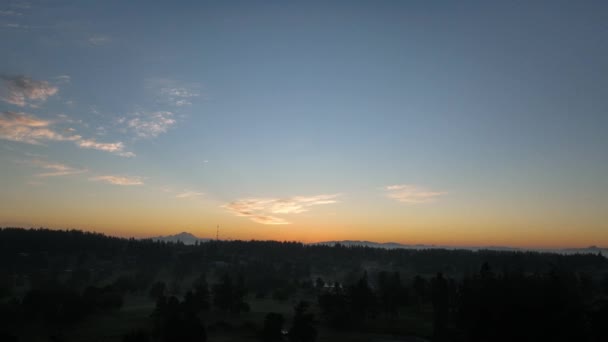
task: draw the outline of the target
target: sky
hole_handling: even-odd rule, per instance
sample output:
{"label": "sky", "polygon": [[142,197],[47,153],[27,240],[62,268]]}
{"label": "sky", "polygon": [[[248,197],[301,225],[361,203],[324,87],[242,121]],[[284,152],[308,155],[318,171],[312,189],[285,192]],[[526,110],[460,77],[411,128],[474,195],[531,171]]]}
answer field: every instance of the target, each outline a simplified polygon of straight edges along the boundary
{"label": "sky", "polygon": [[145,237],[188,231],[200,237],[213,237],[219,224],[221,238],[291,240],[309,242],[344,239],[459,246],[568,247],[608,246],[608,8],[606,1],[300,1],[7,1],[0,5],[0,226],[91,230],[111,235]]}

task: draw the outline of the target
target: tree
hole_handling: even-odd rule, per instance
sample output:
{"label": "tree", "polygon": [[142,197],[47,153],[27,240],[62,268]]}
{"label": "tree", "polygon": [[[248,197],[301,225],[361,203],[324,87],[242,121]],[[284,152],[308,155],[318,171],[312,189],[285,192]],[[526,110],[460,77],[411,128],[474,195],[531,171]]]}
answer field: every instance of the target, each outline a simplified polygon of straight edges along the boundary
{"label": "tree", "polygon": [[434,337],[433,341],[445,341],[447,338],[447,325],[449,309],[448,286],[447,282],[443,277],[442,273],[438,273],[432,282],[432,293],[433,315],[433,331]]}
{"label": "tree", "polygon": [[207,338],[205,329],[198,317],[192,313],[188,312],[178,312],[166,317],[165,327],[163,331],[162,341],[167,342],[205,342]]}
{"label": "tree", "polygon": [[198,313],[200,311],[205,311],[209,309],[210,305],[210,295],[208,286],[206,278],[203,273],[193,284],[193,296],[194,306]]}
{"label": "tree", "polygon": [[144,331],[140,330],[136,330],[128,333],[123,336],[122,342],[149,342],[150,340],[150,336]]}
{"label": "tree", "polygon": [[400,305],[404,305],[406,300],[406,291],[401,282],[399,273],[395,272],[390,275],[386,272],[383,271],[378,274],[377,284],[378,282],[378,296],[384,312],[392,317],[398,316],[398,310]]}
{"label": "tree", "polygon": [[245,298],[248,292],[245,282],[245,279],[243,275],[239,273],[237,276],[236,286],[235,287],[233,297],[233,303],[232,312],[237,313],[244,312],[248,312],[250,309],[249,305],[245,302]]}
{"label": "tree", "polygon": [[418,311],[422,311],[422,305],[424,302],[426,292],[426,288],[427,284],[425,279],[417,275],[416,275],[413,281],[413,286],[416,299],[417,307]]}
{"label": "tree", "polygon": [[158,298],[157,307],[154,314],[155,320],[155,327],[156,335],[160,337],[160,341],[167,342],[172,342],[176,341],[185,342],[202,342],[206,341],[206,332],[204,326],[194,311],[192,311],[187,299],[180,303],[177,297],[172,296],[165,300],[166,297],[162,296]]}
{"label": "tree", "polygon": [[149,293],[149,297],[155,300],[159,297],[161,296],[165,296],[167,291],[166,285],[165,283],[161,281],[156,281],[151,287]]}
{"label": "tree", "polygon": [[317,332],[313,325],[314,321],[314,314],[307,312],[309,307],[309,303],[305,301],[300,301],[294,308],[295,313],[294,316],[292,326],[289,332],[289,337],[290,341],[295,342],[313,342],[316,340]]}
{"label": "tree", "polygon": [[365,319],[374,312],[375,300],[374,294],[369,286],[367,274],[366,271],[356,284],[348,288],[348,294],[351,312],[353,316],[352,318],[359,322]]}
{"label": "tree", "polygon": [[245,301],[245,297],[247,293],[244,277],[241,275],[237,276],[236,285],[230,276],[226,274],[222,278],[220,283],[214,285],[213,290],[214,297],[213,301],[216,308],[238,314],[239,313],[249,311],[249,306]]}
{"label": "tree", "polygon": [[213,285],[213,303],[216,308],[220,310],[229,311],[231,310],[233,299],[233,286],[231,277],[226,274],[221,278],[220,283]]}
{"label": "tree", "polygon": [[284,321],[283,315],[276,313],[268,313],[265,317],[263,331],[262,329],[261,337],[262,341],[267,342],[274,342],[282,340],[282,332]]}

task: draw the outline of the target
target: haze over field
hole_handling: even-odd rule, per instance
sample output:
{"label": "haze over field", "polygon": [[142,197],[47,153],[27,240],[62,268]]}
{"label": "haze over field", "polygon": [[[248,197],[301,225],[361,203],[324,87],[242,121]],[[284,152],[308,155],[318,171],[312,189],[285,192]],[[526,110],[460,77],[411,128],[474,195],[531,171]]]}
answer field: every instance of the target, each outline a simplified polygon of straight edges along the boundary
{"label": "haze over field", "polygon": [[351,2],[345,3],[309,2],[128,2],[8,1],[0,5],[0,151],[0,227],[76,228],[127,237],[167,236],[183,231],[214,239],[218,223],[224,239],[298,240],[308,243],[337,240],[358,240],[451,246],[500,246],[546,248],[608,246],[608,3],[601,1],[567,2]]}

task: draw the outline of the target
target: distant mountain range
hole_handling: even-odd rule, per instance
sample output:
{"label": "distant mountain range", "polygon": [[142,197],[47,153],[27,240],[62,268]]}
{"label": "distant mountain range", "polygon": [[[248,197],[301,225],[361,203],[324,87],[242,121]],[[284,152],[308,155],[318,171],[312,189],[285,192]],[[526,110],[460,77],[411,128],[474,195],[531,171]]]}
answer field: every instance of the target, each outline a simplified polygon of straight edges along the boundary
{"label": "distant mountain range", "polygon": [[202,242],[209,241],[212,239],[204,238],[200,238],[190,233],[186,232],[182,232],[174,235],[163,236],[159,236],[150,238],[151,240],[156,241],[171,242],[176,243],[180,242],[186,245],[193,245],[197,242]]}
{"label": "distant mountain range", "polygon": [[[451,249],[483,250],[504,251],[530,251],[556,253],[566,254],[587,253],[597,254],[598,253],[608,256],[608,248],[604,248],[593,246],[585,248],[544,249],[537,249],[519,248],[500,246],[445,246],[441,245],[409,244],[403,244],[395,242],[377,243],[379,242],[352,240],[341,240],[339,241],[328,241],[312,243],[309,245],[319,245],[334,246],[338,244],[348,247],[360,246],[365,247],[391,249]],[[197,242],[204,242],[212,240],[208,238],[200,238],[188,232],[182,232],[174,235],[160,236],[149,238],[155,241],[173,242],[175,243],[180,242],[186,245],[193,245]]]}
{"label": "distant mountain range", "polygon": [[516,248],[499,246],[469,247],[436,245],[416,244],[408,245],[410,244],[403,244],[395,242],[377,243],[377,242],[354,240],[341,240],[339,241],[328,241],[313,243],[311,245],[324,245],[333,246],[337,244],[348,247],[355,246],[359,246],[375,248],[394,249],[462,249],[477,250],[482,249],[506,251],[515,251],[520,249]]}
{"label": "distant mountain range", "polygon": [[398,243],[394,242],[380,243],[368,241],[350,240],[342,240],[340,241],[329,241],[313,243],[313,245],[323,245],[334,246],[338,244],[349,247],[354,246],[359,246],[376,248],[393,249],[401,248],[402,249],[453,249],[482,250],[505,251],[530,251],[556,253],[566,254],[587,253],[597,254],[598,253],[608,256],[608,248],[603,248],[595,246],[592,246],[584,248],[574,248],[552,249],[548,248],[544,249],[522,248],[509,247],[505,246],[453,246],[433,245],[417,244],[411,245]]}

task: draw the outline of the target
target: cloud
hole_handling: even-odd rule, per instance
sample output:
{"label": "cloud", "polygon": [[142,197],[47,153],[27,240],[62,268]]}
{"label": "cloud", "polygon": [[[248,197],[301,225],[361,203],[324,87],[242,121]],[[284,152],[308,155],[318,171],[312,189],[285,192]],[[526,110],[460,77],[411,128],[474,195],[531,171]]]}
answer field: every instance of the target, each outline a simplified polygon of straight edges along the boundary
{"label": "cloud", "polygon": [[21,16],[22,14],[22,13],[11,10],[0,10],[0,16]]}
{"label": "cloud", "polygon": [[18,106],[23,107],[27,105],[30,100],[41,102],[46,101],[48,97],[55,95],[59,91],[58,87],[52,85],[46,81],[40,81],[34,80],[26,76],[20,75],[15,76],[1,75],[0,78],[3,80],[4,86],[0,94],[1,99],[6,102]]}
{"label": "cloud", "polygon": [[200,96],[199,90],[200,86],[197,84],[189,83],[185,83],[169,79],[161,78],[150,78],[145,81],[145,87],[153,92],[159,102],[179,107],[193,104],[191,103],[192,99]]}
{"label": "cloud", "polygon": [[168,101],[169,101],[178,106],[190,105],[192,104],[189,99],[193,97],[198,97],[200,94],[196,93],[189,89],[184,87],[164,87],[160,89],[160,94],[166,97]]}
{"label": "cloud", "polygon": [[90,45],[97,46],[101,46],[109,44],[111,42],[111,38],[109,36],[105,35],[91,35],[93,36],[89,36],[87,41]]}
{"label": "cloud", "polygon": [[49,125],[50,121],[39,119],[33,116],[26,114],[22,112],[9,112],[3,112],[0,118],[0,126],[12,127],[15,126],[22,126],[39,128],[40,127],[45,127]]}
{"label": "cloud", "polygon": [[274,215],[281,214],[296,214],[308,211],[311,206],[327,204],[337,203],[336,199],[341,194],[325,194],[313,196],[298,196],[284,199],[266,198],[255,198],[243,199],[232,202],[222,206],[224,208],[238,216],[247,217],[253,221],[259,223],[273,225],[278,225],[291,224],[288,221]]}
{"label": "cloud", "polygon": [[203,193],[199,192],[191,191],[187,190],[185,191],[180,193],[175,196],[177,198],[185,199],[188,198],[197,198],[203,195]]}
{"label": "cloud", "polygon": [[22,142],[32,144],[40,144],[44,141],[73,141],[82,138],[77,135],[67,136],[59,133],[49,128],[51,121],[43,120],[31,115],[21,112],[10,112],[0,112],[0,139]]}
{"label": "cloud", "polygon": [[44,185],[44,183],[40,181],[35,181],[29,180],[31,181],[27,181],[26,184],[30,186],[40,186]]}
{"label": "cloud", "polygon": [[114,152],[118,153],[124,150],[124,145],[122,142],[108,143],[102,143],[98,142],[93,139],[81,139],[77,141],[77,145],[82,148],[99,150],[109,152]]}
{"label": "cloud", "polygon": [[387,186],[383,189],[387,192],[387,197],[403,203],[412,204],[416,204],[429,203],[434,201],[439,197],[447,194],[447,192],[439,191],[428,190],[414,185],[409,185],[406,184],[402,185],[393,185]]}
{"label": "cloud", "polygon": [[286,225],[291,223],[289,222],[284,219],[278,217],[261,215],[249,215],[251,216],[247,216],[253,221],[261,224],[270,225]]}
{"label": "cloud", "polygon": [[50,177],[63,176],[83,173],[88,171],[85,169],[77,169],[61,164],[47,164],[42,167],[47,169],[54,170],[53,171],[41,173],[37,174],[38,177]]}
{"label": "cloud", "polygon": [[71,141],[81,148],[90,149],[94,149],[113,153],[125,157],[132,157],[136,154],[124,150],[125,148],[123,142],[105,143],[98,142],[93,139],[86,139],[79,135],[73,134],[68,130],[64,130],[67,134],[63,134],[56,131],[51,128],[53,122],[47,120],[41,119],[29,114],[21,112],[13,112],[9,111],[0,113],[0,139],[8,140],[32,144],[39,145],[46,141]]}
{"label": "cloud", "polygon": [[30,3],[26,1],[14,1],[10,3],[9,7],[21,9],[29,9],[32,7]]}
{"label": "cloud", "polygon": [[54,78],[60,83],[70,83],[71,81],[71,77],[68,75],[61,75]]}
{"label": "cloud", "polygon": [[25,30],[29,30],[30,28],[31,27],[27,25],[23,25],[16,23],[2,23],[0,27],[10,29]]}
{"label": "cloud", "polygon": [[105,182],[106,183],[115,185],[128,186],[143,185],[144,183],[141,177],[118,176],[112,175],[107,175],[103,176],[98,176],[90,178],[90,180],[97,181]]}
{"label": "cloud", "polygon": [[150,113],[139,112],[134,114],[136,117],[127,121],[128,127],[132,129],[137,136],[141,138],[153,138],[167,131],[176,122],[172,112],[164,111],[158,111]]}
{"label": "cloud", "polygon": [[98,142],[93,139],[82,139],[77,141],[77,145],[82,148],[89,149],[93,149],[103,151],[110,152],[123,157],[136,157],[135,153],[126,151],[124,151],[124,145],[122,142],[106,143],[102,143]]}
{"label": "cloud", "polygon": [[119,156],[129,158],[134,157],[137,155],[133,152],[127,151],[123,152],[120,152],[116,154],[119,155]]}
{"label": "cloud", "polygon": [[62,113],[57,115],[58,120],[56,121],[59,122],[63,123],[76,124],[81,125],[86,127],[87,125],[80,119],[73,119],[68,116],[68,115]]}
{"label": "cloud", "polygon": [[34,166],[50,171],[46,172],[39,173],[35,176],[40,177],[53,177],[71,175],[77,174],[84,173],[88,171],[87,169],[78,169],[73,167],[58,163],[50,162],[44,160],[38,159],[34,159],[26,162]]}

